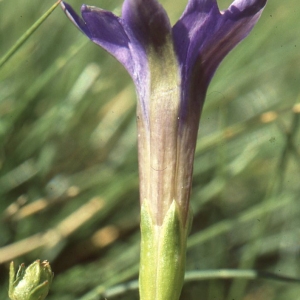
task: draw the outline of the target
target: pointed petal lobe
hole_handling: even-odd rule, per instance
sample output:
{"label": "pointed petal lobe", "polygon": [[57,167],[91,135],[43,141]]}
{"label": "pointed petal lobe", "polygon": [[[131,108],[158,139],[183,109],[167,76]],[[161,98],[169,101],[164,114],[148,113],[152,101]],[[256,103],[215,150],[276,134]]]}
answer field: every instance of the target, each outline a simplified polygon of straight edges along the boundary
{"label": "pointed petal lobe", "polygon": [[145,1],[141,0],[125,0],[123,6],[122,13],[122,17],[129,27],[133,30],[137,37],[147,50],[148,48],[157,49],[162,46],[166,43],[166,39],[171,31],[171,27],[169,19],[166,12],[162,6],[155,0],[149,0]]}
{"label": "pointed petal lobe", "polygon": [[122,63],[132,77],[135,82],[137,81],[137,75],[134,66],[136,63],[147,67],[145,52],[136,40],[133,34],[123,21],[123,20],[112,13],[92,6],[83,5],[81,9],[82,19],[77,15],[70,5],[61,1],[61,5],[69,19],[84,33],[95,43],[102,47]]}

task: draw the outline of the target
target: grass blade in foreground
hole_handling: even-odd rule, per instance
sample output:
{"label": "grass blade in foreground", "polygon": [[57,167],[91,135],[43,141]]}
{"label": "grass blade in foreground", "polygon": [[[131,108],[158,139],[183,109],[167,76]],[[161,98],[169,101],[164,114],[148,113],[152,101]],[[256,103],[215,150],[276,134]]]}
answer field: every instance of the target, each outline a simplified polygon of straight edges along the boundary
{"label": "grass blade in foreground", "polygon": [[7,52],[0,60],[0,69],[14,54],[26,41],[39,27],[48,17],[54,10],[59,4],[62,1],[60,0],[53,5],[28,29],[17,41]]}

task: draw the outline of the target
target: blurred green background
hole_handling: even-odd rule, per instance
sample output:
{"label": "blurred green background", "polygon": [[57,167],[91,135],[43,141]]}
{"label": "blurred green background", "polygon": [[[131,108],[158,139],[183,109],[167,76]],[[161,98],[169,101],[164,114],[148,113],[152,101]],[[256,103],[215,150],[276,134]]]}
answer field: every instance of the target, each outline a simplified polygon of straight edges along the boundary
{"label": "blurred green background", "polygon": [[[58,7],[0,71],[0,222],[0,299],[7,299],[8,261],[30,263],[37,258],[49,260],[55,273],[55,279],[48,300],[105,299],[99,294],[114,285],[137,279],[139,258],[139,205],[135,113],[135,90],[129,76],[118,62],[83,36],[67,19]],[[300,7],[297,0],[271,0],[268,4],[258,24],[247,39],[231,52],[221,65],[209,88],[200,126],[195,162],[192,201],[194,217],[187,256],[187,271],[228,268],[239,269],[257,269],[300,278],[300,135],[299,131],[300,105],[300,18]],[[181,299],[230,300],[300,299],[300,285],[266,280],[219,279],[189,282],[184,287]],[[0,0],[0,56],[4,54],[16,41],[55,1]],[[178,19],[186,4],[184,0],[167,0],[163,2],[173,24]],[[99,6],[120,15],[122,0],[88,0],[86,4]],[[138,292],[134,290],[107,299],[138,299]],[[82,0],[68,0],[78,12]],[[220,8],[225,9],[231,1],[218,0]]]}

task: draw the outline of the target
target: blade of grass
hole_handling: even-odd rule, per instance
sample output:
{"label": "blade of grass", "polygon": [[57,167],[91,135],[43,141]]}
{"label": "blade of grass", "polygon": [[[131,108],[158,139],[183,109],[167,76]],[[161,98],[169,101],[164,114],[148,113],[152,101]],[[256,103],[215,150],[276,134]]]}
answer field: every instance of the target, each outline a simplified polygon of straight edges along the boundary
{"label": "blade of grass", "polygon": [[27,40],[39,27],[48,17],[60,3],[62,1],[60,0],[59,0],[46,11],[30,28],[20,37],[17,41],[7,52],[0,60],[0,69],[17,51]]}
{"label": "blade of grass", "polygon": [[[250,270],[222,269],[217,270],[193,271],[186,272],[185,277],[185,282],[211,280],[224,279],[241,278],[249,280],[255,280],[260,279],[273,280],[282,282],[295,283],[300,283],[300,279],[286,276],[283,276],[267,272],[263,272],[255,270]],[[134,280],[113,287],[106,290],[102,295],[105,299],[114,297],[119,296],[133,290],[138,290],[138,280]]]}

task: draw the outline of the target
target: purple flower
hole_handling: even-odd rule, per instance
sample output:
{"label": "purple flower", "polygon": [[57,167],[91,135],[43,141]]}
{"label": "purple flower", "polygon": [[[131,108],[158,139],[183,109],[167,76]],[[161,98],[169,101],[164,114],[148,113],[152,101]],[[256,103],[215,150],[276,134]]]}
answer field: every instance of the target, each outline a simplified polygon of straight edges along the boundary
{"label": "purple flower", "polygon": [[209,82],[221,61],[241,40],[247,36],[259,18],[267,0],[235,0],[227,10],[220,12],[216,0],[189,0],[185,11],[173,28],[164,9],[156,0],[124,0],[121,18],[108,11],[85,5],[81,7],[82,18],[80,18],[68,4],[63,2],[61,4],[66,14],[81,31],[94,42],[106,50],[122,63],[134,81],[138,97],[138,105],[137,112],[141,202],[147,201],[155,224],[161,225],[173,199],[180,208],[184,223],[187,219],[192,179],[194,153],[200,116]]}

